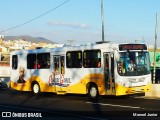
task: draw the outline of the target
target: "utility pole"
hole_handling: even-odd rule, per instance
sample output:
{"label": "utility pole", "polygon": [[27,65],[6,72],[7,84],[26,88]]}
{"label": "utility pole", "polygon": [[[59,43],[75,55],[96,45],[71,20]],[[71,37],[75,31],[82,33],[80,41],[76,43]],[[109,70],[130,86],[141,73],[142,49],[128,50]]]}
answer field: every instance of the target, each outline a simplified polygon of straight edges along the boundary
{"label": "utility pole", "polygon": [[102,26],[102,41],[98,42],[96,42],[97,44],[108,43],[111,41],[105,41],[104,30],[104,0],[101,0],[101,12]]}
{"label": "utility pole", "polygon": [[155,39],[154,52],[154,64],[153,77],[153,83],[155,83],[156,69],[156,55],[157,45],[157,41],[158,27],[158,16],[156,12],[156,19],[155,32]]}
{"label": "utility pole", "polygon": [[101,13],[102,25],[102,44],[105,40],[104,35],[104,0],[101,0]]}

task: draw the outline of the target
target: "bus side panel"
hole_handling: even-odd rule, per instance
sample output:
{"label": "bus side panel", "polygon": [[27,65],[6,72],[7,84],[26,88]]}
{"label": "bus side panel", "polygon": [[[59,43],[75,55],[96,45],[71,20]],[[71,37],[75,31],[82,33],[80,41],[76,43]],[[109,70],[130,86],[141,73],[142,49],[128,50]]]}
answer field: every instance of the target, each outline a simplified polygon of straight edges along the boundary
{"label": "bus side panel", "polygon": [[32,85],[31,87],[32,83],[32,82],[36,81],[36,83],[37,81],[40,86],[41,92],[55,92],[55,90],[53,86],[51,86],[43,81],[40,77],[36,76],[32,76],[32,77],[28,79],[25,83],[18,83],[11,81],[11,88],[21,91],[32,91]]}
{"label": "bus side panel", "polygon": [[66,92],[70,93],[85,94],[87,93],[87,88],[88,90],[87,86],[89,82],[90,83],[92,82],[96,84],[98,88],[99,94],[101,95],[105,95],[104,77],[103,74],[89,74],[87,75],[81,80],[77,83],[73,85],[71,85],[68,87],[68,91]]}
{"label": "bus side panel", "polygon": [[11,88],[12,88],[16,90],[23,91],[31,91],[31,86],[29,81],[28,81],[25,83],[20,83],[18,84],[14,82],[11,80]]}

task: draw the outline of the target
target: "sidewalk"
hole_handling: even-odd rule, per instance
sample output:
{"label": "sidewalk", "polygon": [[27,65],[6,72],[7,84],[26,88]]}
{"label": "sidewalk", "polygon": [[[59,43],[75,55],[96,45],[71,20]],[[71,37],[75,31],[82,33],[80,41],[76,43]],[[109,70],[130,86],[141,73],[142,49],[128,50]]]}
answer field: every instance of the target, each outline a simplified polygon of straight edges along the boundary
{"label": "sidewalk", "polygon": [[146,92],[145,95],[147,97],[151,97],[160,98],[160,84],[152,84],[152,91],[150,92]]}

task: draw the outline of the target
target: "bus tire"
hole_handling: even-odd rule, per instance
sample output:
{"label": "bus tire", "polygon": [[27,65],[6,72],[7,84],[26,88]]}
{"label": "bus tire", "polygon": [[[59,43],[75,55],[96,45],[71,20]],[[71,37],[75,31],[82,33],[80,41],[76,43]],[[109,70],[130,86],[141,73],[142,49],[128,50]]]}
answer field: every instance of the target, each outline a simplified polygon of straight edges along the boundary
{"label": "bus tire", "polygon": [[97,86],[93,84],[91,84],[88,89],[88,95],[91,101],[92,100],[93,101],[98,100],[99,94]]}
{"label": "bus tire", "polygon": [[38,83],[36,82],[35,81],[32,85],[32,92],[35,94],[40,94],[41,90],[40,92],[40,87]]}

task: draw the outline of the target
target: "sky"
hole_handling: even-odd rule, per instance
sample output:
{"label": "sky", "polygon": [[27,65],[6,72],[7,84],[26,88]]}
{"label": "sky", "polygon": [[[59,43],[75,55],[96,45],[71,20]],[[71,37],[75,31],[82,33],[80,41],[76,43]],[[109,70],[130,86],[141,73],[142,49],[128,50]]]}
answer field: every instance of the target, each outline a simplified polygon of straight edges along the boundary
{"label": "sky", "polygon": [[[101,0],[0,0],[1,9],[0,12],[0,35],[8,36],[27,35],[35,37],[43,37],[50,40],[58,43],[62,43],[69,44],[69,40],[73,40],[73,44],[96,43],[94,42],[102,41],[102,31],[101,8]],[[158,18],[160,15],[160,0],[104,0],[104,27],[105,41],[110,41],[114,43],[120,43],[133,42],[136,40],[145,40],[146,43],[153,45],[155,40],[155,31],[156,17],[156,13],[158,13]],[[158,41],[160,40],[159,37],[159,32],[158,35]],[[158,46],[160,46],[160,42],[158,42]]]}

